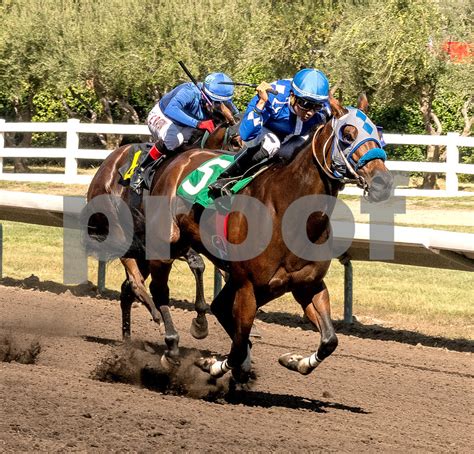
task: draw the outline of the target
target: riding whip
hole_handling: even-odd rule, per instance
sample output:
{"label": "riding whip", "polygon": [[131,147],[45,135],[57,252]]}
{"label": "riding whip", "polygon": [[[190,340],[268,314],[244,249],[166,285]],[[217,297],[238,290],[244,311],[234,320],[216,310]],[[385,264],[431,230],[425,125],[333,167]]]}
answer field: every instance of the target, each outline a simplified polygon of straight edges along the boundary
{"label": "riding whip", "polygon": [[200,91],[205,100],[208,104],[212,105],[212,100],[207,96],[202,87],[199,86],[196,80],[185,65],[183,61],[178,61],[178,63],[187,75],[192,82]]}
{"label": "riding whip", "polygon": [[[258,86],[258,84],[249,83],[235,82],[219,82],[219,84],[225,85],[244,86],[253,88],[257,88]],[[278,94],[278,91],[274,89],[267,89],[266,91],[269,93],[276,95]]]}

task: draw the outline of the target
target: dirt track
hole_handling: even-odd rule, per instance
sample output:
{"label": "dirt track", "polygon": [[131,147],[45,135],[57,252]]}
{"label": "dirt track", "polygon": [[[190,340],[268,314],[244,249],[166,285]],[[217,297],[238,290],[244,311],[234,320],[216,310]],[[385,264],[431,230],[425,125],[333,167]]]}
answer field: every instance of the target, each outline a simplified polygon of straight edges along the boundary
{"label": "dirt track", "polygon": [[[473,370],[472,353],[343,335],[336,353],[307,378],[282,368],[277,362],[278,356],[288,351],[308,353],[314,350],[319,335],[308,330],[291,326],[284,320],[280,323],[256,322],[263,338],[254,342],[253,357],[257,378],[246,391],[229,391],[227,378],[209,384],[206,375],[193,366],[193,360],[203,352],[226,353],[230,344],[221,329],[210,316],[210,336],[200,342],[187,334],[193,313],[175,308],[173,314],[180,335],[184,359],[181,367],[171,379],[160,370],[153,350],[162,351],[163,338],[143,307],[137,305],[132,314],[133,346],[127,348],[120,344],[120,309],[117,301],[0,286],[0,355],[10,360],[20,353],[19,361],[29,362],[26,353],[33,357],[39,352],[34,364],[0,361],[0,384],[2,399],[0,414],[0,451],[82,451],[95,452],[118,451],[151,452],[306,452],[469,452],[472,447]],[[105,382],[97,378],[122,381]]]}

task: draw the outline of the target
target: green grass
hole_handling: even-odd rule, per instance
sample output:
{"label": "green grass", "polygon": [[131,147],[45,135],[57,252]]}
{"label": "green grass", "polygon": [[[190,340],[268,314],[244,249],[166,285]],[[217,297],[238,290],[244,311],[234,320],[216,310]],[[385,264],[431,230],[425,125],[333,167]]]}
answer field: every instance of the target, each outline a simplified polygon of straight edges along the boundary
{"label": "green grass", "polygon": [[[474,339],[474,310],[472,300],[474,273],[370,262],[354,262],[354,314],[364,323],[375,323],[442,337]],[[62,260],[62,229],[20,223],[2,222],[4,241],[3,275],[16,279],[24,279],[33,274],[43,281],[62,282],[63,265]],[[170,288],[172,298],[194,300],[194,280],[185,263],[176,261],[171,274]],[[326,282],[331,295],[334,319],[343,319],[343,295],[344,267],[335,260],[331,266]],[[278,311],[301,314],[301,310],[289,293],[265,306],[264,311]],[[118,291],[125,274],[119,260],[109,264],[107,268],[107,288]],[[213,267],[208,261],[205,277],[206,296],[209,303],[213,292]],[[89,259],[89,280],[97,283],[97,261]]]}

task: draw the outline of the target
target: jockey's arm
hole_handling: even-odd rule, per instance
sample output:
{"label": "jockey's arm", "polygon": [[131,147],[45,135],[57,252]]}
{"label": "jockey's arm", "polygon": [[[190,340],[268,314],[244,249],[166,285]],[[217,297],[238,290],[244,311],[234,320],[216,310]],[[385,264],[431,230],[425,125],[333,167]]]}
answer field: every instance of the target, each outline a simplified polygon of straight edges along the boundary
{"label": "jockey's arm", "polygon": [[263,126],[272,114],[270,113],[268,102],[263,109],[258,109],[257,104],[260,100],[259,96],[255,96],[250,102],[245,112],[239,128],[239,134],[243,141],[248,141],[257,137],[261,132]]}
{"label": "jockey's arm", "polygon": [[166,116],[172,120],[182,124],[193,128],[197,128],[199,121],[186,113],[186,108],[192,104],[195,94],[192,90],[187,90],[183,89],[178,92],[170,101],[166,107],[163,112]]}

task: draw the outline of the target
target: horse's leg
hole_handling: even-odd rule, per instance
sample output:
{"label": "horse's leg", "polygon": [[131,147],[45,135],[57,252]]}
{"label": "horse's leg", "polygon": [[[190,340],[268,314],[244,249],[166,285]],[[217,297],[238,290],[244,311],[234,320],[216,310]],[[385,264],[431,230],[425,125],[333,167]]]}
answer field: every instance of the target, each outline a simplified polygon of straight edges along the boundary
{"label": "horse's leg", "polygon": [[211,311],[216,317],[231,339],[233,339],[234,333],[234,322],[232,316],[232,309],[236,294],[236,290],[231,281],[229,279],[225,284],[221,291],[217,295],[211,304]]}
{"label": "horse's leg", "polygon": [[223,375],[228,371],[232,369],[234,377],[237,381],[242,383],[248,381],[251,365],[249,335],[256,315],[257,305],[253,288],[251,283],[247,283],[239,289],[235,289],[231,281],[228,281],[211,305],[211,309],[232,340],[231,352],[226,360],[220,361],[213,359],[204,359],[197,363],[202,369],[208,372],[215,377],[219,377]]}
{"label": "horse's leg", "polygon": [[[127,277],[122,284],[121,289],[120,298],[122,317],[122,336],[124,340],[129,340],[131,335],[131,308],[134,301],[136,297],[133,291],[129,276],[127,273]],[[141,274],[144,281],[145,281],[149,274],[148,265],[146,260],[139,260],[137,263]]]}
{"label": "horse's leg", "polygon": [[[150,312],[154,321],[160,325],[161,319],[160,313],[152,299],[149,295],[144,285],[147,274],[147,268],[143,264],[142,269],[145,274],[146,274],[144,278],[136,259],[128,258],[121,258],[121,261],[125,269],[127,275],[129,286],[126,290],[128,293],[124,295],[124,301],[122,306],[122,299],[121,297],[122,313],[122,332],[124,333],[126,324],[128,324],[128,334],[130,330],[130,316],[127,314],[133,301],[127,294],[131,292],[136,299],[145,305]],[[122,292],[124,289],[122,285]]]}
{"label": "horse's leg", "polygon": [[331,318],[330,311],[330,303],[329,294],[324,282],[322,282],[312,298],[310,293],[300,292],[294,291],[293,294],[296,300],[300,303],[304,310],[305,314],[312,323],[320,332],[320,343],[317,352],[307,357],[290,353],[281,356],[279,359],[280,364],[292,370],[297,371],[304,375],[306,375],[313,371],[324,359],[331,355],[338,345],[338,341]]}
{"label": "horse's leg", "polygon": [[192,321],[190,332],[193,337],[197,339],[202,339],[208,336],[208,323],[206,317],[207,305],[205,300],[204,291],[203,276],[205,269],[205,265],[202,257],[193,250],[191,248],[184,257],[194,275],[196,284],[195,309],[198,315]]}
{"label": "horse's leg", "polygon": [[130,282],[127,277],[122,284],[121,288],[120,299],[122,318],[122,336],[123,340],[129,340],[131,335],[131,308],[132,304],[135,299],[135,295],[132,290]]}
{"label": "horse's leg", "polygon": [[[165,342],[167,346],[162,362],[165,367],[177,364],[179,353],[178,343],[179,345],[179,336],[172,320],[169,304],[169,291],[168,280],[172,265],[172,261],[162,261],[154,260],[150,262],[150,270],[152,279],[150,285],[150,290],[154,301],[159,310],[163,320],[165,328]],[[168,362],[163,362],[168,359]]]}

